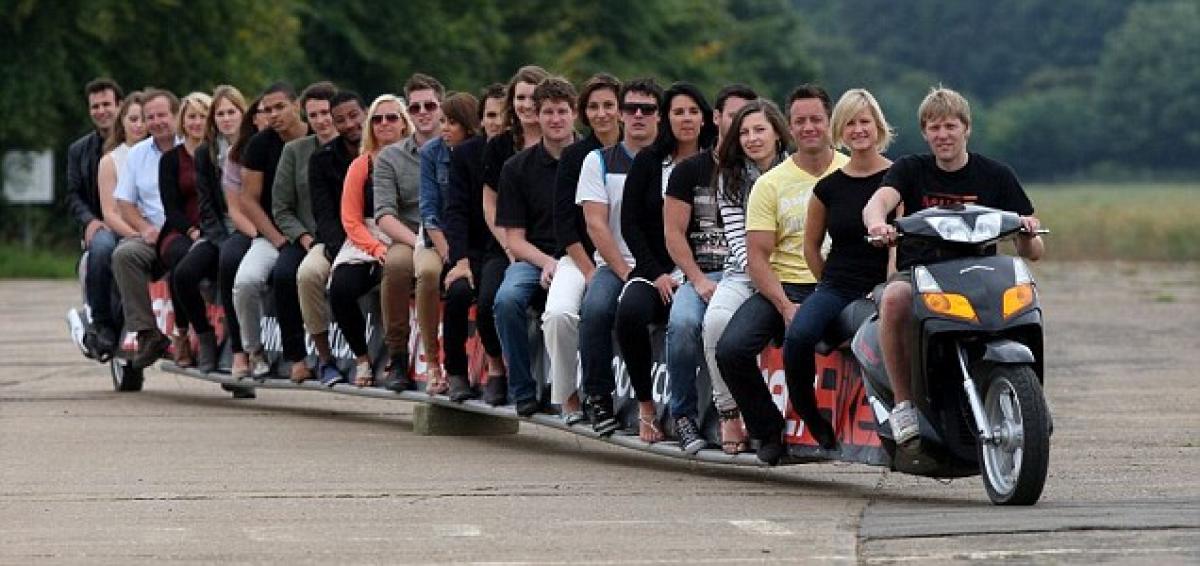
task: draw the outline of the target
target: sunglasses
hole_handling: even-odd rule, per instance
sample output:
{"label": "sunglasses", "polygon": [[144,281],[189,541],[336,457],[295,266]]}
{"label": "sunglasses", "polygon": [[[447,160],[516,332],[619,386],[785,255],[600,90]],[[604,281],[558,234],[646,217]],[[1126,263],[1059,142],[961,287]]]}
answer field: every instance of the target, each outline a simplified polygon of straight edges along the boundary
{"label": "sunglasses", "polygon": [[377,114],[372,116],[370,121],[374,124],[382,124],[385,120],[390,123],[394,123],[401,120],[401,115],[394,113],[389,113],[387,114]]}
{"label": "sunglasses", "polygon": [[414,114],[422,111],[427,112],[433,112],[439,108],[439,103],[432,101],[427,101],[423,103],[411,103],[408,107],[408,112]]}
{"label": "sunglasses", "polygon": [[634,115],[640,111],[643,116],[649,116],[658,112],[658,105],[653,103],[627,103],[622,105],[621,109],[625,114]]}

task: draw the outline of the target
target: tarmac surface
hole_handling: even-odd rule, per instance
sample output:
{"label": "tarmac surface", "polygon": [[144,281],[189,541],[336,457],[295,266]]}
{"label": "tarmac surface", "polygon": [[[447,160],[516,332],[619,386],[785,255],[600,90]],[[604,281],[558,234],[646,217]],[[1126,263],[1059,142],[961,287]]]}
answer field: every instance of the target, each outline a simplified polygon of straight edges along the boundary
{"label": "tarmac surface", "polygon": [[666,459],[523,423],[519,435],[495,437],[428,437],[412,433],[413,403],[293,391],[260,390],[257,400],[233,400],[213,384],[149,369],[142,393],[114,393],[106,367],[81,357],[68,339],[62,313],[80,299],[71,282],[9,281],[0,283],[0,564],[79,563],[93,564],[202,563],[373,564],[422,563],[530,564],[978,563],[1200,563],[1200,317],[1200,267],[1141,264],[1046,264],[1038,267],[1041,296],[1047,315],[1047,395],[1055,420],[1049,481],[1040,502],[1030,509],[991,506],[978,477],[944,483],[860,465],[827,463],[754,470]]}

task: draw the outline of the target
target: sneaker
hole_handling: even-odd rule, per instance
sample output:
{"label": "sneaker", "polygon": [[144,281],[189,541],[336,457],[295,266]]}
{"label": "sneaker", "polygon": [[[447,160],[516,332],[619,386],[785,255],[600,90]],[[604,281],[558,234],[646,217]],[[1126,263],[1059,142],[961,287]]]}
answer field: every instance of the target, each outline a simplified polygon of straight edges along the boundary
{"label": "sneaker", "polygon": [[466,375],[448,375],[449,387],[448,396],[451,401],[460,403],[470,399],[476,398],[478,394],[472,386],[469,379]]}
{"label": "sneaker", "polygon": [[898,404],[894,407],[890,414],[889,420],[894,440],[898,446],[908,445],[919,437],[919,419],[916,409],[909,400]]}
{"label": "sneaker", "polygon": [[347,381],[346,377],[337,366],[335,361],[332,359],[326,362],[319,362],[318,367],[318,377],[321,384],[331,388],[339,383],[343,383]]}
{"label": "sneaker", "polygon": [[198,349],[196,356],[196,367],[199,371],[207,373],[215,370],[217,366],[218,352],[218,345],[214,332],[197,333]]}
{"label": "sneaker", "polygon": [[587,418],[586,414],[581,410],[576,410],[572,411],[564,411],[562,415],[562,420],[566,426],[572,426],[584,422]]}
{"label": "sneaker", "polygon": [[528,417],[540,411],[543,405],[535,398],[516,403],[515,411],[518,415],[524,417]]}
{"label": "sneaker", "polygon": [[587,397],[587,404],[590,415],[593,431],[602,436],[606,436],[610,435],[620,428],[621,426],[614,413],[612,396],[604,395],[595,395]]}
{"label": "sneaker", "polygon": [[680,416],[675,421],[675,427],[680,446],[683,451],[689,455],[695,455],[701,450],[706,447],[707,443],[700,434],[694,421],[689,416]]}
{"label": "sneaker", "polygon": [[84,351],[84,355],[88,358],[93,359],[99,359],[97,342],[98,338],[97,332],[94,327],[88,329],[84,332],[82,343]]}
{"label": "sneaker", "polygon": [[416,383],[408,374],[408,360],[407,353],[402,353],[393,356],[387,370],[387,376],[383,382],[383,386],[390,391],[397,393],[416,389]]}
{"label": "sneaker", "polygon": [[133,369],[143,369],[151,365],[166,353],[171,342],[169,338],[157,329],[139,331],[137,336],[138,348],[132,362]]}
{"label": "sneaker", "polygon": [[267,361],[263,350],[258,350],[260,351],[249,353],[250,374],[256,381],[264,381],[271,377],[272,369],[270,365]]}
{"label": "sneaker", "polygon": [[483,396],[483,400],[488,404],[494,406],[499,406],[507,404],[507,379],[505,375],[498,375],[496,376],[490,376],[486,382]]}

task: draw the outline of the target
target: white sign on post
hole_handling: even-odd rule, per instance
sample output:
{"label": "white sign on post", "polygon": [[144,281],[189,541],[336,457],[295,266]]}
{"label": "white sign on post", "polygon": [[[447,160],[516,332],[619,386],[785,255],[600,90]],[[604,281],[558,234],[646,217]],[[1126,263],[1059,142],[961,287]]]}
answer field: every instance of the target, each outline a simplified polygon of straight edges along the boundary
{"label": "white sign on post", "polygon": [[53,153],[47,150],[42,152],[20,151],[9,151],[4,154],[2,170],[4,174],[3,185],[4,197],[11,204],[48,204],[53,202]]}

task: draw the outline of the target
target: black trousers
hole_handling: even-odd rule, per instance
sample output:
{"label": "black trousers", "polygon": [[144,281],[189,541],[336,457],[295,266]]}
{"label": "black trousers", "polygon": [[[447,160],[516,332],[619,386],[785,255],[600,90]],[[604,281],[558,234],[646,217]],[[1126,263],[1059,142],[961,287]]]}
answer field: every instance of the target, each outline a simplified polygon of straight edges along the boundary
{"label": "black trousers", "polygon": [[306,356],[305,333],[298,295],[297,280],[297,271],[307,252],[301,245],[293,242],[284,245],[280,250],[270,276],[271,286],[274,295],[276,315],[279,327],[284,358],[292,362],[300,361]]}
{"label": "black trousers", "polygon": [[177,327],[186,331],[186,323],[190,323],[192,330],[199,335],[214,331],[207,317],[207,309],[200,290],[201,282],[206,279],[215,284],[219,279],[219,269],[220,249],[210,241],[202,241],[192,247],[175,266],[169,278],[176,317]]}
{"label": "black trousers", "polygon": [[[758,365],[757,357],[772,341],[782,345],[785,329],[783,317],[769,300],[763,295],[755,293],[734,314],[718,342],[716,356],[719,369],[740,410],[747,430],[753,438],[760,440],[776,439],[784,432],[785,420],[775,405]],[[816,289],[812,284],[786,284],[782,285],[788,300],[799,305]]]}
{"label": "black trousers", "polygon": [[470,305],[476,302],[476,329],[487,355],[500,358],[502,352],[494,321],[493,306],[496,293],[501,283],[508,264],[507,257],[501,255],[469,260],[475,284],[473,289],[464,278],[454,282],[447,291],[443,324],[444,365],[449,375],[468,376],[468,359],[465,347],[468,336],[468,318]]}
{"label": "black trousers", "polygon": [[220,248],[219,257],[219,277],[220,291],[224,314],[225,335],[230,342],[232,353],[244,353],[244,348],[241,340],[240,327],[237,318],[233,300],[233,286],[237,271],[242,259],[247,252],[251,244],[251,238],[239,232],[235,232],[225,239]]}
{"label": "black trousers", "polygon": [[[636,397],[639,402],[651,401],[653,391],[651,334],[649,328],[651,324],[666,324],[669,313],[669,306],[664,304],[658,290],[646,279],[631,279],[622,290],[618,303],[614,327],[620,352],[625,362]],[[611,383],[601,383],[601,379],[589,380],[587,395],[610,394],[616,385]]]}
{"label": "black trousers", "polygon": [[166,275],[166,281],[171,293],[172,308],[175,314],[175,327],[185,332],[190,323],[190,319],[181,301],[175,293],[172,276],[174,269],[184,258],[188,253],[193,241],[185,235],[171,234],[169,241],[159,247],[159,261]]}
{"label": "black trousers", "polygon": [[373,289],[381,281],[382,269],[379,263],[366,263],[342,264],[333,269],[328,292],[331,311],[334,319],[355,356],[367,355],[366,330],[366,323],[357,300]]}

